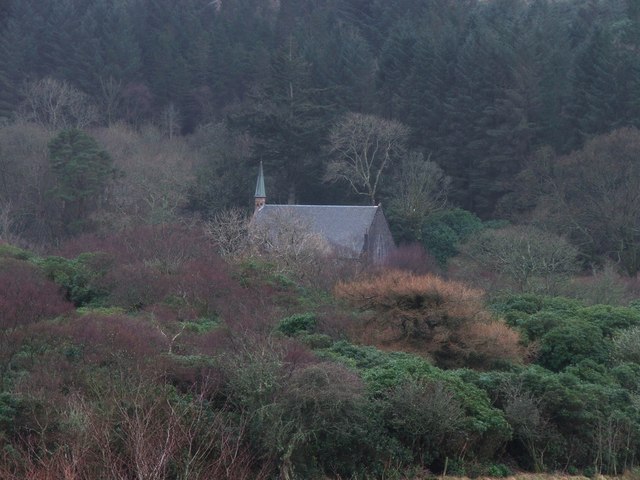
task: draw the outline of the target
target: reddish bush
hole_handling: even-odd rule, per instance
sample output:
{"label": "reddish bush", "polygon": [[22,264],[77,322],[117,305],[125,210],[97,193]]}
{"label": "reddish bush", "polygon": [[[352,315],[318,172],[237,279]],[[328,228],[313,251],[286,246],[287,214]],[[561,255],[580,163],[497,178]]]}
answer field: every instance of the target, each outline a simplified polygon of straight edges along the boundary
{"label": "reddish bush", "polygon": [[[131,310],[145,310],[167,302],[193,311],[199,317],[220,319],[235,331],[268,331],[271,327],[275,309],[274,303],[282,304],[294,297],[292,292],[278,289],[273,286],[273,279],[260,279],[256,282],[246,281],[247,276],[243,274],[243,285],[235,278],[230,266],[216,253],[207,239],[199,229],[165,225],[161,227],[146,226],[105,236],[88,235],[69,241],[59,253],[69,257],[88,251],[101,251],[111,259],[111,263],[101,262],[101,275],[96,275],[93,281],[98,290],[108,292],[107,302]],[[276,303],[272,301],[275,294],[281,295]]]}
{"label": "reddish bush", "polygon": [[46,318],[50,318],[67,313],[73,309],[72,304],[64,300],[63,294],[57,285],[43,277],[37,268],[25,262],[11,259],[1,259],[0,264],[0,330],[10,330],[22,325],[39,321]]}
{"label": "reddish bush", "polygon": [[494,367],[496,363],[506,361],[516,363],[522,362],[527,352],[520,342],[519,334],[501,321],[494,321],[485,323],[471,323],[464,329],[459,330],[456,337],[457,343],[452,342],[452,348],[446,362],[442,359],[441,361],[449,366],[459,366],[468,365],[481,369]]}
{"label": "reddish bush", "polygon": [[419,275],[430,273],[439,273],[440,271],[437,260],[432,255],[428,254],[422,245],[417,243],[402,245],[393,251],[385,258],[384,267],[388,269],[404,271]]}
{"label": "reddish bush", "polygon": [[168,351],[169,341],[149,320],[121,315],[109,316],[91,314],[73,318],[65,327],[65,333],[68,337],[80,350],[80,355],[85,362],[101,365],[116,363],[133,366],[144,363],[155,364],[158,360],[157,356]]}
{"label": "reddish bush", "polygon": [[20,349],[25,333],[24,327],[41,320],[55,317],[73,311],[73,305],[65,300],[59,287],[52,282],[43,277],[36,267],[22,261],[6,259],[0,259],[0,380],[4,374],[6,368],[16,352]]}

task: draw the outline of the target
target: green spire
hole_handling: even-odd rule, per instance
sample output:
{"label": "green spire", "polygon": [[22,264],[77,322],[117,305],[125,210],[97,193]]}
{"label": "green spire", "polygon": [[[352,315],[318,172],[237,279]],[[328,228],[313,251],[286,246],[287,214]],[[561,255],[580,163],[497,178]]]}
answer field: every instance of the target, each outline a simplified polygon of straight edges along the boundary
{"label": "green spire", "polygon": [[262,161],[261,160],[259,168],[259,172],[257,181],[255,194],[255,198],[266,198],[263,169]]}

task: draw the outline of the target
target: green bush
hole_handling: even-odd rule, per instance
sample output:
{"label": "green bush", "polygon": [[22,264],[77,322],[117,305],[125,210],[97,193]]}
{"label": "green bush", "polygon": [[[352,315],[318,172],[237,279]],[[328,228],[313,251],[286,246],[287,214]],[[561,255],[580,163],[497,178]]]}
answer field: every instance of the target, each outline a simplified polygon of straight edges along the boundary
{"label": "green bush", "polygon": [[316,327],[317,321],[315,314],[311,313],[303,313],[301,314],[295,314],[281,320],[277,325],[276,330],[281,333],[288,336],[294,336],[305,331],[309,333]]}
{"label": "green bush", "polygon": [[422,358],[410,354],[398,352],[385,353],[372,347],[361,347],[342,342],[336,342],[333,346],[323,352],[325,356],[348,365],[357,370],[364,381],[368,391],[372,397],[384,402],[389,401],[389,396],[399,388],[405,388],[413,383],[428,384],[438,384],[452,394],[452,400],[460,404],[464,417],[460,422],[456,434],[462,434],[468,439],[474,439],[470,444],[474,445],[472,453],[479,458],[489,458],[512,435],[509,426],[501,412],[493,407],[486,393],[474,385],[464,381],[457,373],[442,370],[432,365]]}
{"label": "green bush", "polygon": [[20,399],[8,392],[0,392],[0,445],[4,439],[11,434],[16,425],[16,421],[21,405]]}
{"label": "green bush", "polygon": [[640,311],[633,308],[623,307],[618,307],[607,305],[593,305],[595,306],[585,307],[578,312],[581,318],[583,318],[587,321],[596,325],[601,328],[605,336],[611,336],[615,332],[622,329],[626,329],[636,326],[640,326]]}
{"label": "green bush", "polygon": [[0,244],[0,257],[10,258],[18,260],[28,260],[33,258],[33,254],[29,252],[9,244]]}
{"label": "green bush", "polygon": [[436,258],[441,265],[445,265],[449,259],[458,254],[458,245],[463,242],[472,234],[484,228],[481,220],[474,214],[465,210],[457,208],[438,212],[428,216],[425,221],[422,227],[422,241],[427,251]]}
{"label": "green bush", "polygon": [[552,329],[542,337],[539,355],[537,362],[541,365],[553,371],[559,371],[570,365],[578,363],[583,360],[592,360],[602,364],[608,360],[608,351],[604,339],[602,331],[598,326],[583,320],[575,319],[564,323]]}
{"label": "green bush", "polygon": [[487,474],[492,477],[497,477],[501,478],[511,476],[513,473],[511,469],[507,466],[499,463],[499,464],[491,464],[487,470]]}
{"label": "green bush", "polygon": [[46,277],[65,289],[67,298],[78,307],[89,305],[99,305],[106,294],[92,284],[94,279],[104,273],[103,268],[106,261],[104,254],[95,254],[85,253],[72,260],[55,256],[50,256],[34,261],[43,271]]}

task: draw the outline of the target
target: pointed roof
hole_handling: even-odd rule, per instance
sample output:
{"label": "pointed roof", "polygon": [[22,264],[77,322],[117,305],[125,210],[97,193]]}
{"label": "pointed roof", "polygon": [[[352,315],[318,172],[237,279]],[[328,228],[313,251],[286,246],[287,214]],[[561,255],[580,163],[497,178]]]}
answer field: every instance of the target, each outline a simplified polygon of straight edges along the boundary
{"label": "pointed roof", "polygon": [[277,228],[277,223],[283,219],[299,220],[305,223],[311,232],[320,235],[328,241],[333,247],[337,247],[345,252],[351,252],[354,256],[361,254],[365,246],[365,240],[379,207],[375,206],[295,205],[264,205],[254,216],[254,226],[270,229]]}
{"label": "pointed roof", "polygon": [[260,163],[258,177],[256,185],[255,198],[266,198],[266,194],[264,180],[263,167],[262,160]]}

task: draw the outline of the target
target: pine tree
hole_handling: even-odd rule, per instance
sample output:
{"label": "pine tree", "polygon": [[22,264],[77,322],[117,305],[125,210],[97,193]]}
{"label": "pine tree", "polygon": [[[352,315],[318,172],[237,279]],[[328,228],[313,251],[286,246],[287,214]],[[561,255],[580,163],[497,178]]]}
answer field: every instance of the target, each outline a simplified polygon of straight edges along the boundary
{"label": "pine tree", "polygon": [[112,160],[108,153],[100,147],[94,139],[80,130],[73,129],[60,132],[49,144],[49,154],[51,169],[56,179],[56,186],[51,192],[52,197],[61,201],[60,219],[64,233],[76,233],[83,230],[87,225],[90,213],[98,206],[104,194],[110,178],[114,175]]}

